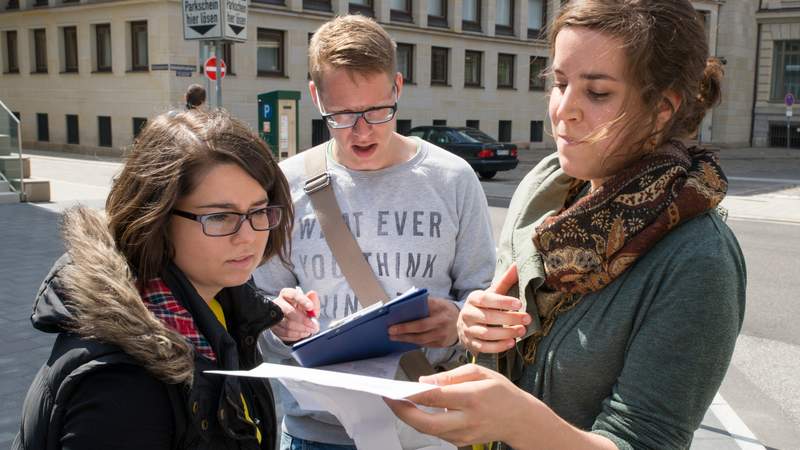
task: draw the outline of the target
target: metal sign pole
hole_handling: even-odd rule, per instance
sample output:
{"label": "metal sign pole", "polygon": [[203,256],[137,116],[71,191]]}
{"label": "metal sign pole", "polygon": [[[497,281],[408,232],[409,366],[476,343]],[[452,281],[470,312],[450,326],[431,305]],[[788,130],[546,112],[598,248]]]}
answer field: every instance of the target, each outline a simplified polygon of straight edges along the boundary
{"label": "metal sign pole", "polygon": [[[209,41],[200,41],[202,48],[203,48],[201,61],[202,67],[202,73],[205,75],[207,69],[205,66],[205,62],[208,58],[210,53],[210,45]],[[210,98],[211,88],[211,82],[208,76],[204,76],[205,80],[205,84],[207,107],[211,104]]]}
{"label": "metal sign pole", "polygon": [[217,40],[215,43],[215,51],[216,73],[216,104],[217,108],[222,108],[222,84],[221,63],[222,53],[221,49],[221,45],[222,41]]}

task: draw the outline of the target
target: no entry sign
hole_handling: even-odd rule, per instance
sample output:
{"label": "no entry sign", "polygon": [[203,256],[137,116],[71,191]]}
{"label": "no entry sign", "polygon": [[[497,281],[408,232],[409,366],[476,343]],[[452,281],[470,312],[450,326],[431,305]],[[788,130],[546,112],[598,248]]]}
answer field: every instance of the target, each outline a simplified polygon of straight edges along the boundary
{"label": "no entry sign", "polygon": [[[204,66],[204,70],[205,74],[209,79],[213,81],[217,79],[216,57],[212,56],[206,60]],[[220,79],[224,78],[226,73],[226,65],[223,59],[219,59],[220,65]]]}

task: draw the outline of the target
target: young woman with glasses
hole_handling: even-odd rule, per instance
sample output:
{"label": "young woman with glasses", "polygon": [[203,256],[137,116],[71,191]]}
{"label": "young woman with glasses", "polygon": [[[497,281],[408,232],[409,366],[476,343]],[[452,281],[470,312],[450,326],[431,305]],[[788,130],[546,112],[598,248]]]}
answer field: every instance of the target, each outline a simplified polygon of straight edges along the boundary
{"label": "young woman with glasses", "polygon": [[[67,251],[48,274],[35,301],[32,322],[37,329],[58,335],[47,363],[40,369],[26,397],[20,430],[14,449],[275,449],[277,432],[273,396],[268,383],[259,380],[207,375],[203,371],[213,369],[250,369],[262,361],[256,342],[261,332],[283,320],[283,311],[251,283],[251,273],[270,256],[287,261],[287,247],[294,217],[287,183],[264,142],[243,123],[220,111],[194,110],[155,117],[139,135],[119,176],[115,179],[103,213],[83,208],[67,211],[62,228]],[[311,301],[304,308],[315,309]]]}
{"label": "young woman with glasses", "polygon": [[728,188],[716,151],[693,140],[706,113],[720,99],[722,70],[719,60],[709,59],[703,20],[689,0],[573,0],[565,4],[549,28],[551,49],[549,116],[558,152],[540,162],[522,181],[512,199],[498,248],[496,283],[488,290],[471,293],[457,321],[460,341],[489,368],[469,365],[422,380],[442,386],[413,400],[447,410],[430,414],[405,402],[390,402],[396,414],[418,429],[461,444],[497,441],[515,449],[687,449],[723,379],[744,317],[746,276],[744,259],[735,237],[717,209]]}

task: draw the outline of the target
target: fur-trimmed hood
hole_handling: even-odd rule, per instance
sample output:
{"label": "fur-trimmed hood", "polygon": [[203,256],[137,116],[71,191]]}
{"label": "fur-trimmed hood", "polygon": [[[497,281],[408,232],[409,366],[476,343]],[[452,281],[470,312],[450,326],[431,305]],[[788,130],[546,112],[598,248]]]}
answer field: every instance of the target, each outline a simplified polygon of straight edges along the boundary
{"label": "fur-trimmed hood", "polygon": [[124,257],[116,248],[104,213],[83,207],[70,209],[63,216],[62,231],[67,253],[58,260],[43,283],[35,302],[31,320],[35,328],[48,332],[72,332],[82,337],[117,346],[159,379],[167,383],[191,383],[194,369],[193,349],[183,336],[167,327],[146,308],[135,285],[133,276]]}

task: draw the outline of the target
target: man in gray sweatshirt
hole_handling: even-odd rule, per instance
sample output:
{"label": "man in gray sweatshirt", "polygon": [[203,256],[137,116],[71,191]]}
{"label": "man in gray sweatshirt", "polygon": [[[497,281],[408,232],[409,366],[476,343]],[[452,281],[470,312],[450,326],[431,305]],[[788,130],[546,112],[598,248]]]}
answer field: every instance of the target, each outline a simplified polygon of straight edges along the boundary
{"label": "man in gray sweatshirt", "polygon": [[[428,288],[430,317],[394,326],[388,331],[393,339],[421,345],[433,366],[455,360],[458,355],[456,321],[462,304],[471,291],[488,287],[493,274],[495,255],[486,199],[473,169],[462,159],[421,139],[405,137],[395,132],[395,119],[403,88],[403,76],[396,72],[395,43],[375,21],[358,15],[335,18],[316,31],[310,45],[310,95],[331,130],[332,139],[323,144],[334,193],[346,222],[383,289],[392,297],[412,287]],[[255,273],[258,286],[275,296],[285,313],[305,315],[308,309],[319,309],[319,324],[307,319],[305,326],[292,328],[286,323],[274,327],[262,336],[261,347],[270,360],[292,365],[291,344],[329,326],[330,322],[351,315],[361,307],[324,238],[309,198],[304,191],[306,152],[280,163],[291,187],[295,215],[290,268],[273,258]],[[289,392],[279,386],[276,396],[284,411],[282,449],[307,448],[353,448],[353,442],[331,414],[302,410]]]}

